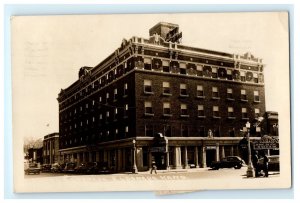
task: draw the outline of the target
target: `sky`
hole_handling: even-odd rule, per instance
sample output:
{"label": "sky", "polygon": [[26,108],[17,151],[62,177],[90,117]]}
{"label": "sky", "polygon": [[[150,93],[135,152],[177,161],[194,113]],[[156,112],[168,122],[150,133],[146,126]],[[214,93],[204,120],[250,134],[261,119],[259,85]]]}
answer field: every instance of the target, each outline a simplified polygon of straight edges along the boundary
{"label": "sky", "polygon": [[12,72],[13,116],[13,136],[40,138],[50,133],[58,132],[58,103],[56,99],[61,88],[66,88],[78,79],[78,69],[83,66],[95,66],[112,53],[120,46],[123,38],[129,39],[133,36],[148,38],[150,28],[161,21],[178,24],[183,34],[182,44],[190,46],[238,54],[243,54],[250,51],[256,57],[262,58],[265,65],[266,111],[279,111],[279,118],[289,118],[289,61],[288,28],[287,13],[230,13],[176,14],[120,15],[42,16],[12,17]]}

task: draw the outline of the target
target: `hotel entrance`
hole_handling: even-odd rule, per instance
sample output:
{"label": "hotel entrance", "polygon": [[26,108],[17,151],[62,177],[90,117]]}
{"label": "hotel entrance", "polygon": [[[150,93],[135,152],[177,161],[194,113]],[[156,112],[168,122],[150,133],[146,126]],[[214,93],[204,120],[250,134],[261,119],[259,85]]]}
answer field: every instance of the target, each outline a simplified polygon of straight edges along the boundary
{"label": "hotel entrance", "polygon": [[207,167],[211,167],[210,166],[213,160],[214,161],[215,161],[216,155],[216,147],[214,146],[207,146],[206,149],[206,163]]}
{"label": "hotel entrance", "polygon": [[165,170],[166,168],[166,153],[157,152],[153,152],[152,155],[152,160],[151,162],[155,161],[156,165],[158,170]]}

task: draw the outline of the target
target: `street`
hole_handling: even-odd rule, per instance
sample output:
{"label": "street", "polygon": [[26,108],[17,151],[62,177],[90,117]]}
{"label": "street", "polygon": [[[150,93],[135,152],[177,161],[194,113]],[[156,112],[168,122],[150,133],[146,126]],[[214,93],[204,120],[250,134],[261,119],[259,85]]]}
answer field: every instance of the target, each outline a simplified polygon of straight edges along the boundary
{"label": "street", "polygon": [[134,191],[157,190],[188,190],[211,189],[238,189],[247,188],[251,189],[258,188],[264,188],[264,185],[268,185],[268,188],[278,186],[277,182],[280,176],[278,172],[270,172],[269,178],[262,177],[256,178],[247,178],[246,173],[247,167],[245,166],[240,169],[235,169],[231,168],[227,169],[211,170],[209,168],[187,169],[164,171],[160,171],[156,174],[152,174],[148,171],[144,172],[139,172],[138,174],[126,173],[109,174],[89,175],[66,174],[60,173],[42,173],[38,175],[25,175],[25,180],[37,185],[41,184],[47,188],[52,188],[56,191]]}

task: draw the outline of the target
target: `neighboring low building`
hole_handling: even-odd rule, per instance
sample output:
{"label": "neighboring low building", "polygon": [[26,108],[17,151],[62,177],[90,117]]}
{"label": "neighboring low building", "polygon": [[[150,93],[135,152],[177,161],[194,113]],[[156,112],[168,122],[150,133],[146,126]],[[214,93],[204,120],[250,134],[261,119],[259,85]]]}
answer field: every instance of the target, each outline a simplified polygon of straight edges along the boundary
{"label": "neighboring low building", "polygon": [[59,133],[54,133],[44,136],[43,145],[43,164],[49,164],[58,163],[59,159]]}

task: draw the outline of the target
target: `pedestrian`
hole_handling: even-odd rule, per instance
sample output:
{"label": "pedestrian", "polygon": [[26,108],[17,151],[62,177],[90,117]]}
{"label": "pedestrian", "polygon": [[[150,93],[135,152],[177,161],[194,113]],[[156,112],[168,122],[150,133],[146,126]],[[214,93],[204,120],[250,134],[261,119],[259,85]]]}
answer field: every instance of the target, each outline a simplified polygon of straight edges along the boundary
{"label": "pedestrian", "polygon": [[153,169],[156,175],[157,173],[157,169],[155,161],[152,161],[152,165],[150,173],[151,173],[152,175]]}
{"label": "pedestrian", "polygon": [[252,161],[255,172],[255,177],[258,177],[259,175],[259,174],[258,171],[259,173],[258,169],[259,171],[258,166],[258,158],[257,151],[255,151],[253,156],[253,160]]}
{"label": "pedestrian", "polygon": [[264,154],[263,159],[264,174],[265,177],[268,177],[268,164],[269,160],[267,156],[265,155],[267,154]]}

